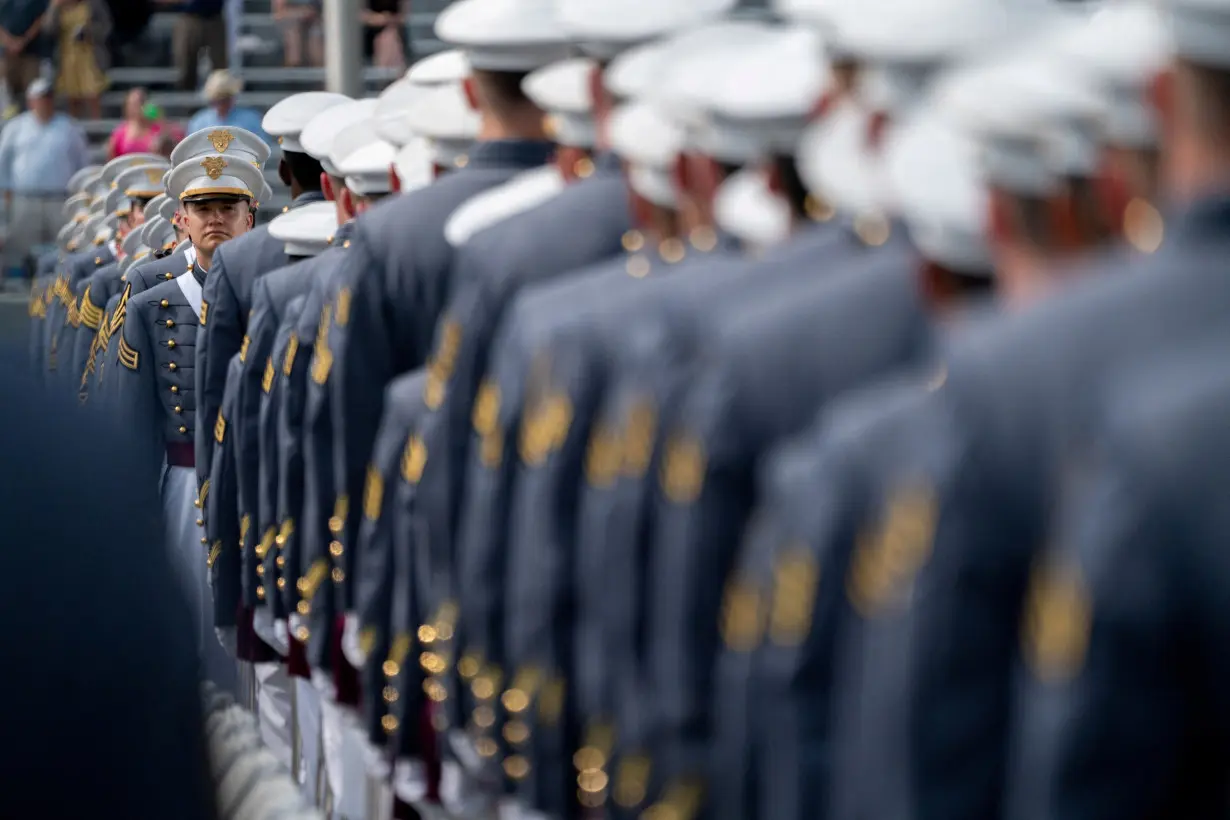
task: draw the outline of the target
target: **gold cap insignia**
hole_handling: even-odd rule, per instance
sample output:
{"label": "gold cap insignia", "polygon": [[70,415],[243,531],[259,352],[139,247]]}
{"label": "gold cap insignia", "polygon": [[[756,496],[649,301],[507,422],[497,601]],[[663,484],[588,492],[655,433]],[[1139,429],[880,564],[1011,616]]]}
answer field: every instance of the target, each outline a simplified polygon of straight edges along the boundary
{"label": "gold cap insignia", "polygon": [[153,168],[148,168],[145,172],[150,183],[156,185],[160,184],[163,177],[164,173],[161,169]]}
{"label": "gold cap insignia", "polygon": [[234,136],[226,129],[212,131],[208,136],[209,141],[218,153],[224,153],[234,139]]}
{"label": "gold cap insignia", "polygon": [[229,164],[221,157],[206,157],[200,164],[205,170],[210,179],[215,180],[219,179],[223,170]]}

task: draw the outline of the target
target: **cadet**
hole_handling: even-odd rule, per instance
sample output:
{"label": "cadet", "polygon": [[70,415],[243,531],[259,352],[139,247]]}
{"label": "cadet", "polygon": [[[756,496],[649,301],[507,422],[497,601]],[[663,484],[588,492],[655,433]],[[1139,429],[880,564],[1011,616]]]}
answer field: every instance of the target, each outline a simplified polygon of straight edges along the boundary
{"label": "cadet", "polygon": [[[590,103],[595,117],[597,154],[593,173],[538,205],[475,233],[458,251],[453,280],[457,286],[438,328],[424,398],[429,412],[422,425],[421,440],[428,457],[421,477],[417,515],[427,536],[431,570],[420,578],[429,607],[456,610],[450,598],[457,593],[449,577],[462,500],[469,420],[491,341],[510,295],[525,283],[544,280],[623,253],[622,240],[630,228],[627,190],[605,137],[606,119],[612,100],[594,75]],[[635,31],[626,27],[629,6],[614,0],[608,3],[563,4],[558,10],[575,42],[601,65],[633,45],[720,14],[728,5],[669,4],[648,13],[638,7]],[[450,710],[461,709],[459,699],[452,699]],[[434,624],[432,628],[452,630],[451,624]],[[463,717],[457,710],[451,715],[454,725]]]}
{"label": "cadet", "polygon": [[1230,6],[1174,2],[1167,9],[1175,35],[1174,94],[1160,110],[1165,132],[1186,148],[1163,156],[1164,193],[1178,208],[1165,221],[1165,239],[1152,256],[1113,253],[1091,264],[1102,276],[993,327],[951,350],[945,398],[961,422],[954,445],[960,468],[936,490],[939,511],[933,546],[917,580],[921,591],[908,615],[917,645],[910,673],[912,719],[910,745],[917,817],[989,817],[1000,813],[1006,746],[1013,726],[1009,700],[1012,670],[1017,657],[1023,598],[1037,550],[1050,539],[1048,519],[1086,447],[1091,381],[1116,364],[1172,345],[1185,336],[1222,326],[1230,294],[1216,260],[1226,249],[1225,191],[1208,176],[1227,162],[1221,144],[1230,123],[1208,112],[1225,110],[1226,65],[1216,23],[1230,19]]}
{"label": "cadet", "polygon": [[1219,547],[1227,510],[1217,497],[1225,486],[1228,443],[1222,421],[1230,401],[1230,374],[1225,365],[1226,334],[1220,329],[1213,338],[1118,372],[1098,398],[1097,447],[1062,501],[1056,539],[1038,561],[1020,623],[1026,682],[1017,698],[1022,719],[1011,740],[1014,762],[1005,814],[1010,817],[1071,816],[1075,810],[1085,817],[1216,816],[1225,811],[1226,794],[1215,764],[1225,748],[1224,695],[1209,679],[1224,674],[1225,557]]}
{"label": "cadet", "polygon": [[39,271],[32,283],[28,313],[30,317],[29,343],[30,361],[34,372],[44,373],[46,365],[46,320],[49,307],[57,296],[57,270],[69,254],[68,246],[76,234],[79,224],[70,220],[60,230],[57,236],[58,252],[53,256],[49,255],[39,260]]}
{"label": "cadet", "polygon": [[[201,413],[201,423],[196,431],[196,446],[201,457],[198,463],[198,482],[204,484],[212,455],[212,430],[216,422],[230,358],[240,351],[250,309],[252,284],[260,276],[287,263],[282,244],[268,237],[266,226],[259,226],[242,241],[223,251],[211,270],[202,299],[201,331],[196,353],[196,393]],[[305,126],[316,114],[351,100],[343,95],[324,92],[306,92],[287,97],[268,110],[262,122],[262,130],[277,139],[283,150],[278,172],[281,180],[290,187],[293,207],[324,199],[320,189],[321,164],[304,152],[297,139]],[[234,129],[214,129],[205,133],[218,136],[220,146],[230,144]]]}
{"label": "cadet", "polygon": [[[104,321],[107,332],[105,346],[101,341],[95,383],[98,387],[103,383],[106,370],[115,360],[116,350],[126,316],[126,305],[129,298],[157,284],[171,280],[185,272],[192,270],[196,260],[196,251],[181,226],[176,228],[178,234],[184,237],[173,254],[133,265],[123,272],[124,288],[108,300]],[[221,129],[205,129],[188,136],[178,144],[172,153],[172,164],[177,165],[195,156],[202,158],[215,149],[214,140],[231,154],[244,157],[261,168],[269,155],[269,149],[262,138],[240,128]],[[175,214],[181,203],[169,196],[162,206],[162,216],[169,221],[176,221]],[[268,190],[267,184],[262,183],[262,193]]]}
{"label": "cadet", "polygon": [[[162,489],[168,523],[170,547],[192,583],[194,606],[202,631],[207,675],[222,684],[231,666],[219,654],[211,617],[206,624],[205,538],[192,504],[197,495],[192,475],[195,459],[192,430],[195,420],[191,349],[196,343],[201,287],[219,244],[251,229],[254,218],[253,205],[266,187],[260,170],[245,153],[219,153],[193,156],[175,167],[167,179],[168,194],[183,204],[186,223],[197,254],[192,270],[143,292],[128,305],[133,321],[125,321],[118,346],[114,403],[148,438],[155,453],[164,454],[168,467]],[[224,546],[219,541],[209,545],[208,564],[213,565]],[[213,431],[221,440],[226,429]]]}
{"label": "cadet", "polygon": [[[312,629],[314,636],[328,637],[328,617],[337,616],[336,635],[349,601],[348,571],[353,563],[350,550],[361,512],[359,503],[365,474],[385,383],[395,375],[424,362],[431,331],[447,293],[453,254],[443,234],[444,223],[456,207],[476,193],[508,179],[519,171],[546,163],[552,146],[542,139],[542,114],[519,91],[521,74],[562,54],[562,36],[546,7],[520,4],[497,8],[490,0],[468,0],[450,6],[437,20],[436,31],[444,41],[464,48],[472,71],[462,90],[450,85],[426,90],[405,114],[412,126],[429,137],[442,114],[468,102],[482,118],[480,134],[463,167],[429,185],[372,210],[356,228],[346,265],[333,285],[334,298],[322,318],[314,360],[318,370],[310,387],[307,421],[332,419],[332,480],[316,479],[335,491],[331,517],[307,522],[309,540],[327,535],[302,558],[309,572],[320,566],[329,572],[341,605],[334,611],[331,589],[320,604],[309,602],[317,619],[325,617],[323,630]],[[532,40],[509,40],[508,20],[515,19]]]}
{"label": "cadet", "polygon": [[[259,328],[249,328],[235,362],[231,362],[228,374],[229,405],[219,412],[231,434],[214,449],[214,461],[222,458],[232,465],[236,494],[222,493],[216,483],[213,487],[215,502],[224,508],[206,519],[218,522],[223,531],[240,532],[239,551],[216,568],[215,605],[219,615],[238,611],[240,661],[266,664],[277,658],[273,650],[250,631],[253,610],[266,596],[257,597],[257,589],[265,587],[257,581],[255,553],[276,536],[271,527],[257,528],[259,493],[259,430],[260,390],[273,341],[281,320],[280,307],[312,283],[312,276],[282,276],[285,281],[276,291],[277,305],[262,305]],[[365,116],[370,107],[354,101],[332,106],[306,124],[299,137],[305,156],[319,162],[326,157],[334,134],[348,123]],[[329,239],[338,229],[338,215],[334,204],[316,201],[308,224],[314,230],[330,219],[321,239]],[[249,326],[258,317],[255,300],[248,318]],[[256,289],[253,285],[253,296],[268,292]],[[219,467],[215,463],[209,472],[217,474]],[[219,536],[210,531],[207,535],[212,541]],[[229,448],[234,451],[223,456],[222,450]]]}
{"label": "cadet", "polygon": [[118,217],[117,238],[121,243],[122,257],[99,269],[86,281],[79,301],[80,326],[72,343],[72,373],[79,373],[79,399],[86,400],[90,374],[85,373],[87,361],[103,322],[105,307],[109,299],[119,288],[123,258],[131,257],[134,253],[124,241],[146,222],[146,207],[149,201],[163,193],[162,178],[170,166],[166,161],[133,164],[118,175],[115,181],[116,186],[108,195],[108,208]]}
{"label": "cadet", "polygon": [[[100,195],[91,206],[89,219],[84,223],[76,241],[84,249],[68,256],[62,264],[55,288],[58,303],[49,311],[45,326],[48,373],[58,373],[52,383],[66,384],[62,377],[71,365],[71,346],[67,341],[69,331],[80,324],[78,303],[76,299],[77,286],[96,270],[115,258],[115,248],[110,244],[112,232],[106,225],[105,197]],[[65,365],[64,373],[58,370],[61,363]],[[61,353],[62,345],[67,352]]]}

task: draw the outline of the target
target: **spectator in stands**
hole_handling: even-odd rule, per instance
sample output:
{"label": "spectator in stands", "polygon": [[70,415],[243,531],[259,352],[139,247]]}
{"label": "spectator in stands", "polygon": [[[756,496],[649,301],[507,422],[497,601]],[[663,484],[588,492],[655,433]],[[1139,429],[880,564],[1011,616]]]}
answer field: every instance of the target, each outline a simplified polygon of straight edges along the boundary
{"label": "spectator in stands", "polygon": [[361,14],[364,25],[364,51],[368,62],[373,65],[385,68],[404,68],[408,59],[406,32],[406,0],[367,0],[367,9]]}
{"label": "spectator in stands", "polygon": [[223,13],[225,0],[157,0],[161,5],[171,7],[181,12],[173,33],[173,49],[178,75],[178,87],[183,90],[196,90],[198,86],[197,62],[202,50],[206,51],[213,69],[224,69],[229,67],[229,54],[227,45],[227,27]]}
{"label": "spectator in stands", "polygon": [[163,119],[161,109],[148,101],[147,93],[144,88],[137,87],[130,90],[126,95],[123,112],[124,120],[112,132],[108,146],[108,159],[131,153],[156,152],[155,144],[163,135],[175,140],[182,137],[181,131],[172,124]]}
{"label": "spectator in stands", "polygon": [[323,64],[323,43],[321,25],[321,16],[322,4],[320,0],[273,0],[273,14],[283,32],[284,64],[288,67],[298,67],[304,64],[304,51],[306,46],[308,65],[318,66]]}
{"label": "spectator in stands", "polygon": [[109,85],[105,72],[111,62],[107,45],[112,23],[108,7],[103,0],[52,0],[44,19],[44,32],[50,42],[55,43],[56,89],[58,94],[67,99],[69,113],[76,117],[101,118],[100,94]]}
{"label": "spectator in stands", "polygon": [[[48,0],[3,0],[0,4],[0,43],[4,48],[5,76],[13,106],[22,100],[30,83],[38,77],[40,57],[38,50],[43,18],[48,6]],[[5,113],[10,117],[15,111]]]}
{"label": "spectator in stands", "polygon": [[204,96],[209,105],[195,113],[189,122],[187,132],[191,134],[201,129],[228,125],[238,127],[259,135],[272,145],[271,140],[261,127],[262,115],[253,109],[237,106],[236,98],[243,89],[243,81],[224,69],[212,72],[205,85]]}
{"label": "spectator in stands", "polygon": [[61,209],[70,177],[90,162],[86,136],[76,120],[56,110],[52,84],[46,78],[39,78],[29,85],[27,92],[28,111],[10,120],[0,132],[0,186],[8,209],[7,264],[10,268],[26,266],[32,247],[52,242],[62,223]]}

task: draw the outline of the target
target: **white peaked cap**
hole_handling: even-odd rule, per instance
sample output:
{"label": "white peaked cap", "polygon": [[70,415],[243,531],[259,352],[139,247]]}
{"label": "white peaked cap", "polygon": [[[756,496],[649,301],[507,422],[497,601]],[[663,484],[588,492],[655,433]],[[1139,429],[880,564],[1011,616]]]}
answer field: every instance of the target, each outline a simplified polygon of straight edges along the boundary
{"label": "white peaked cap", "polygon": [[396,152],[392,164],[400,182],[403,193],[425,187],[433,182],[435,175],[431,142],[425,138],[417,136]]}
{"label": "white peaked cap", "polygon": [[332,150],[334,141],[338,134],[352,125],[370,119],[376,109],[378,101],[374,99],[354,100],[334,106],[312,118],[304,127],[299,139],[301,150],[321,162],[323,169],[332,176],[339,176],[332,160]]}
{"label": "white peaked cap", "polygon": [[869,115],[860,105],[850,100],[837,104],[829,115],[809,127],[803,134],[796,156],[797,167],[808,191],[840,210],[852,215],[880,214],[886,209],[886,191],[879,159],[867,147]]}
{"label": "white peaked cap", "polygon": [[71,195],[65,202],[62,208],[62,216],[67,220],[72,220],[76,218],[80,215],[88,213],[91,200],[91,194],[84,192]]}
{"label": "white peaked cap", "polygon": [[1025,193],[1041,194],[1052,188],[1056,175],[1089,176],[1095,172],[1100,160],[1100,125],[1106,113],[1106,99],[1087,78],[1056,61],[1048,51],[1035,49],[989,65],[956,70],[937,82],[932,97],[936,110],[972,131],[983,145],[987,173],[996,184]]}
{"label": "white peaked cap", "polygon": [[972,274],[989,273],[992,268],[987,236],[988,193],[980,179],[977,146],[969,136],[943,119],[926,111],[886,134],[883,158],[885,173],[895,201],[896,211],[905,222],[913,243],[925,257],[955,271]]}
{"label": "white peaked cap", "polygon": [[353,125],[371,117],[375,113],[376,105],[375,97],[370,100],[352,100],[327,109],[311,118],[299,135],[300,150],[317,160],[330,176],[338,176],[332,162],[333,148],[333,140],[337,139],[337,135]]}
{"label": "white peaked cap", "polygon": [[125,216],[131,212],[131,198],[125,194],[123,190],[118,188],[114,188],[108,192],[104,202],[104,209],[107,213],[121,216]]}
{"label": "white peaked cap", "polygon": [[75,195],[81,193],[89,183],[101,175],[104,166],[96,165],[90,165],[78,171],[71,176],[67,185],[68,192]]}
{"label": "white peaked cap", "polygon": [[298,138],[309,122],[322,112],[332,108],[353,101],[349,97],[336,93],[320,91],[311,91],[294,94],[281,100],[268,110],[262,120],[261,128],[269,135],[275,137],[285,151],[305,152]]}
{"label": "white peaked cap", "polygon": [[120,246],[126,256],[134,257],[140,253],[149,251],[149,247],[143,241],[144,232],[141,228],[128,232]]}
{"label": "white peaked cap", "polygon": [[[836,38],[843,48],[871,61],[924,65],[948,62],[981,53],[989,53],[1004,43],[1016,41],[1025,33],[1056,19],[1061,14],[1049,0],[834,0],[836,12]],[[841,10],[841,3],[858,5],[857,14],[854,5]]]}
{"label": "white peaked cap", "polygon": [[566,56],[568,40],[557,16],[552,0],[456,0],[441,12],[435,22],[435,35],[445,43],[462,50],[471,69],[509,72],[530,71]]}
{"label": "white peaked cap", "polygon": [[175,242],[177,238],[172,224],[160,216],[155,216],[144,224],[140,230],[142,237],[141,242],[150,249],[167,247]]}
{"label": "white peaked cap", "polygon": [[403,78],[405,82],[418,86],[431,86],[454,82],[460,82],[470,75],[470,66],[462,49],[448,49],[423,58],[412,65],[406,72]]}
{"label": "white peaked cap", "polygon": [[590,58],[579,57],[556,62],[529,74],[522,83],[523,91],[538,107],[547,113],[552,138],[559,144],[589,148],[596,143],[596,129],[592,114],[593,109],[590,88],[590,79],[598,64]]}
{"label": "white peaked cap", "polygon": [[1176,54],[1187,60],[1199,65],[1223,69],[1230,68],[1230,3],[1225,0],[1170,0],[1166,4],[1171,38]]}
{"label": "white peaked cap", "polygon": [[671,174],[676,159],[686,144],[686,134],[682,125],[669,116],[659,103],[643,101],[624,104],[612,113],[609,128],[611,146],[615,153],[627,162],[629,184],[640,196],[662,207],[671,208],[677,206],[677,197]]}
{"label": "white peaked cap", "polygon": [[706,154],[737,163],[746,163],[766,153],[792,155],[800,135],[830,85],[830,77],[818,33],[811,29],[794,27],[771,30],[755,38],[753,43],[732,53],[723,68],[699,99],[700,104],[709,114],[708,123],[697,136],[701,148]]}
{"label": "white peaked cap", "polygon": [[455,83],[439,83],[427,85],[415,84],[403,78],[391,84],[383,90],[377,99],[377,104],[371,118],[373,129],[380,138],[399,146],[406,145],[417,136],[408,127],[405,120],[405,112],[430,89],[459,85]]}
{"label": "white peaked cap", "polygon": [[412,102],[400,112],[401,125],[415,134],[435,139],[456,140],[472,140],[477,135],[480,121],[479,116],[470,106],[461,87],[455,84],[447,84],[435,87],[422,89]]}
{"label": "white peaked cap", "polygon": [[446,225],[444,235],[448,242],[455,247],[462,245],[478,232],[547,201],[564,189],[565,183],[555,166],[547,165],[520,173],[507,182],[475,196],[463,203],[450,217]]}
{"label": "white peaked cap", "polygon": [[217,196],[236,196],[246,198],[256,202],[267,201],[271,193],[261,169],[243,157],[221,154],[189,159],[174,168],[167,179],[167,194],[176,200]]}
{"label": "white peaked cap", "polygon": [[688,92],[697,92],[706,87],[706,78],[689,77],[689,71],[709,69],[718,64],[721,56],[729,57],[732,49],[746,47],[753,39],[770,30],[766,24],[749,21],[717,20],[683,31],[670,38],[640,45],[625,52],[611,62],[604,73],[604,83],[608,92],[618,98],[631,99],[652,96],[656,98],[675,96]]}
{"label": "white peaked cap", "polygon": [[329,202],[312,202],[290,210],[278,216],[269,223],[269,233],[271,237],[284,243],[286,255],[302,257],[314,256],[327,249],[338,225],[336,208],[334,204]]}
{"label": "white peaked cap", "polygon": [[1107,138],[1116,143],[1132,147],[1154,146],[1160,136],[1156,113],[1144,94],[1147,84],[1171,59],[1173,51],[1164,15],[1154,3],[1129,1],[1109,3],[1091,15],[1084,26],[1073,26],[1055,41],[1056,60],[1083,73],[1087,72],[1106,87],[1108,98],[1104,127]]}
{"label": "white peaked cap", "polygon": [[398,150],[393,145],[383,140],[375,139],[352,151],[337,166],[339,171],[344,178],[347,188],[359,195],[366,196],[390,193],[391,187],[390,172]]}
{"label": "white peaked cap", "polygon": [[769,189],[767,177],[761,170],[743,169],[729,177],[718,189],[714,203],[714,216],[719,228],[752,247],[762,248],[778,244],[788,238],[791,227],[791,215],[788,203]]}
{"label": "white peaked cap", "polygon": [[569,35],[587,53],[599,59],[608,60],[623,51],[636,45],[692,28],[725,15],[736,6],[735,0],[592,0],[557,0],[558,15]]}
{"label": "white peaked cap", "polygon": [[264,139],[248,130],[232,126],[204,128],[192,133],[179,142],[173,150],[170,159],[171,166],[176,166],[193,157],[221,153],[245,157],[258,166],[263,166],[271,154],[270,148]]}

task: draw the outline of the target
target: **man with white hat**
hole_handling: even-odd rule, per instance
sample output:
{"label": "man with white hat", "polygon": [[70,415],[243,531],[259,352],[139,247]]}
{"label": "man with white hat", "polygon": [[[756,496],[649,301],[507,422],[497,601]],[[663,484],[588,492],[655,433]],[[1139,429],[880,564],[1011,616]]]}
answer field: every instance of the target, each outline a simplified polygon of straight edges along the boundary
{"label": "man with white hat", "polygon": [[[95,383],[102,384],[107,369],[114,363],[121,329],[126,317],[125,307],[129,298],[159,283],[167,282],[192,269],[196,259],[196,251],[186,233],[186,216],[179,201],[168,196],[162,203],[162,216],[179,224],[177,230],[186,237],[173,253],[146,260],[128,267],[123,273],[124,286],[108,300],[104,314],[107,327],[106,341],[109,347],[100,350],[96,360]],[[195,157],[199,161],[222,147],[233,155],[262,167],[269,156],[269,148],[259,136],[236,127],[217,129],[205,129],[192,133],[177,145],[171,155],[172,167],[177,166]],[[267,199],[271,194],[263,180],[258,199]],[[163,184],[164,190],[168,176],[164,176]]]}
{"label": "man with white hat", "polygon": [[[192,268],[174,280],[155,285],[124,306],[129,318],[124,321],[113,367],[114,390],[109,399],[148,437],[154,452],[164,456],[167,469],[163,484],[169,546],[184,572],[199,627],[205,676],[225,684],[234,670],[214,635],[215,620],[208,616],[207,566],[237,557],[235,541],[207,543],[194,504],[197,499],[193,437],[196,407],[191,349],[195,346],[201,308],[201,291],[220,245],[251,230],[255,204],[267,188],[260,168],[244,153],[217,152],[191,157],[175,167],[167,178],[167,194],[180,202],[196,254]],[[225,437],[225,422],[220,422],[214,432],[220,441]],[[226,619],[215,626],[227,626]]]}
{"label": "man with white hat", "polygon": [[[963,455],[932,493],[942,514],[917,584],[928,591],[907,612],[916,647],[910,671],[912,777],[916,816],[974,817],[1003,812],[1014,733],[1030,730],[1017,719],[1064,715],[1075,719],[1108,692],[1130,692],[1159,671],[1156,663],[1102,666],[1113,659],[1099,640],[1124,625],[1141,623],[1145,616],[1122,596],[1127,587],[1115,570],[1126,558],[1101,540],[1095,562],[1059,540],[1060,511],[1077,510],[1089,452],[1101,438],[1094,419],[1104,377],[1144,359],[1194,349],[1196,339],[1224,330],[1230,295],[1221,262],[1230,240],[1226,206],[1228,40],[1230,4],[1173,0],[1162,7],[1172,37],[1173,58],[1155,87],[1163,144],[1160,175],[1163,197],[1170,202],[1153,254],[1108,252],[1089,261],[1087,282],[1004,319],[951,351],[944,398],[956,419],[948,452]],[[1085,728],[1063,721],[1064,735],[1044,738],[1061,746],[1030,790],[1046,803],[1021,806],[1021,816],[1183,814],[1190,802],[1222,805],[1225,796],[1211,780],[1174,779],[1173,761],[1194,750],[1168,747],[1166,739],[1204,730],[1199,722],[1177,726],[1163,718],[1157,735],[1136,717],[1173,714],[1164,708],[1093,714]],[[1080,532],[1125,533],[1109,542],[1127,544],[1141,525],[1133,504],[1117,505],[1130,518],[1081,522]],[[1045,711],[1021,713],[1015,699],[1023,684],[1034,687]],[[1128,627],[1119,636],[1140,647],[1160,639]],[[1122,761],[1140,763],[1125,774]]]}
{"label": "man with white hat", "polygon": [[[260,226],[238,241],[222,249],[212,265],[203,296],[200,337],[196,349],[196,391],[201,421],[196,432],[198,480],[203,485],[209,467],[213,441],[210,431],[216,422],[230,358],[241,349],[251,302],[252,285],[259,276],[287,263],[283,244],[269,237],[266,226]],[[292,200],[291,208],[322,200],[320,162],[304,151],[299,138],[307,124],[320,113],[350,101],[347,96],[326,92],[305,92],[287,97],[268,110],[262,122],[265,131],[283,147],[278,176],[290,189]]]}
{"label": "man with white hat", "polygon": [[[495,212],[503,218],[484,230],[475,230],[457,253],[454,280],[460,287],[451,297],[438,328],[424,400],[429,408],[420,433],[425,449],[431,453],[420,480],[425,502],[419,512],[436,555],[431,564],[442,577],[431,585],[437,598],[427,605],[433,611],[451,599],[446,557],[452,548],[460,514],[471,413],[489,343],[511,293],[523,284],[556,276],[623,253],[622,240],[631,227],[626,184],[604,132],[612,101],[600,79],[601,68],[619,53],[635,45],[721,15],[732,3],[677,3],[653,5],[611,0],[599,3],[563,3],[557,7],[570,39],[597,62],[589,82],[596,151],[593,173],[552,196],[531,190],[527,208]],[[461,704],[449,699],[455,724],[462,722]]]}
{"label": "man with white hat", "polygon": [[[308,504],[321,504],[314,520],[305,520],[302,565],[313,578],[323,571],[333,578],[330,589],[318,595],[320,584],[305,584],[304,604],[311,612],[309,659],[315,668],[354,677],[355,671],[329,662],[330,648],[340,641],[351,591],[354,542],[362,512],[359,502],[387,381],[424,363],[453,268],[453,250],[443,235],[449,215],[466,199],[548,160],[552,146],[543,139],[542,113],[520,90],[523,74],[560,57],[566,45],[551,4],[537,0],[463,0],[448,7],[436,20],[436,34],[445,42],[464,49],[472,73],[460,88],[450,85],[425,89],[406,113],[418,133],[432,137],[435,123],[468,105],[480,114],[477,141],[460,167],[429,185],[371,209],[356,226],[346,264],[335,282],[314,354],[319,370],[310,386],[306,422],[310,429],[320,420],[332,427],[332,441],[308,443],[309,452],[324,443],[314,456],[316,492]],[[339,687],[339,695],[354,698],[353,687]]]}
{"label": "man with white hat", "polygon": [[[309,203],[277,217],[270,224],[270,236],[282,242],[290,263],[257,280],[250,338],[239,356],[232,357],[219,418],[226,420],[226,434],[214,449],[209,479],[210,491],[207,514],[210,537],[238,538],[240,548],[213,564],[214,605],[216,612],[243,611],[239,630],[226,626],[226,642],[242,661],[253,663],[257,700],[255,704],[266,743],[288,769],[300,751],[291,747],[298,739],[292,705],[292,682],[282,664],[290,649],[286,630],[276,631],[265,605],[280,595],[273,572],[267,576],[263,560],[274,547],[275,527],[260,527],[260,476],[247,465],[260,460],[260,405],[273,387],[273,367],[263,328],[266,323],[276,330],[279,322],[267,313],[268,292],[278,293],[307,273],[299,263],[327,250],[336,227],[332,205],[324,201]],[[315,734],[306,740],[314,748]],[[256,372],[255,384],[247,375]],[[243,643],[261,643],[260,648]]]}
{"label": "man with white hat", "polygon": [[[85,402],[93,372],[85,373],[88,358],[95,346],[105,315],[105,308],[110,298],[118,292],[122,284],[121,262],[131,256],[126,250],[127,245],[121,245],[121,252],[118,258],[100,268],[78,285],[80,323],[72,341],[72,373],[68,374],[78,382],[78,398]],[[145,223],[145,209],[149,201],[163,193],[162,178],[170,166],[164,161],[160,161],[133,165],[118,175],[113,189],[108,196],[108,207],[118,216],[117,239],[121,243]]]}

